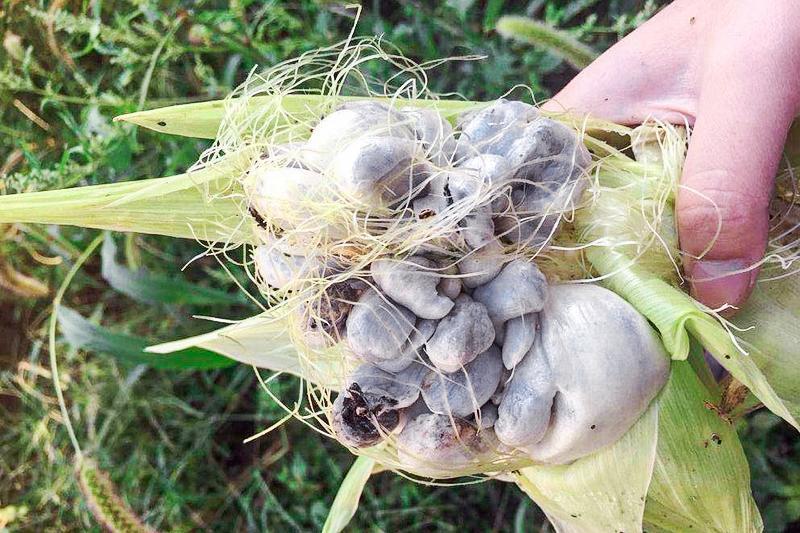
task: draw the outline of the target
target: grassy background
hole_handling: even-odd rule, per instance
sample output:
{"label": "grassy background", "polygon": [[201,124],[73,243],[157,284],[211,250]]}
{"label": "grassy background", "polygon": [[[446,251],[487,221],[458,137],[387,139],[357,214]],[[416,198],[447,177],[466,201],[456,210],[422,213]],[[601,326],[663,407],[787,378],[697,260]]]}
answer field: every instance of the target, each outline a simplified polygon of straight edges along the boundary
{"label": "grassy background", "polygon": [[[263,67],[344,38],[353,25],[352,13],[336,2],[87,0],[25,1],[3,0],[0,11],[0,194],[170,175],[188,167],[207,143],[188,139],[163,137],[109,120],[116,114],[182,101],[224,97],[256,64]],[[341,446],[310,433],[300,423],[288,423],[271,435],[244,446],[242,439],[274,423],[284,414],[258,386],[252,370],[241,366],[205,371],[163,371],[121,360],[124,344],[112,345],[103,353],[77,349],[61,339],[58,345],[62,382],[81,445],[115,481],[120,494],[147,523],[161,530],[249,530],[304,531],[320,529],[337,488],[353,459]],[[72,450],[62,426],[47,363],[46,330],[52,296],[72,264],[97,233],[78,229],[21,225],[0,230],[0,530],[99,530],[74,479]],[[434,90],[458,92],[471,99],[493,99],[515,84],[529,84],[540,99],[553,94],[576,72],[552,50],[501,39],[493,29],[501,14],[522,14],[545,20],[600,52],[637,26],[665,2],[626,0],[534,0],[527,2],[456,0],[440,2],[365,2],[356,34],[382,34],[416,61],[463,54],[485,54],[488,59],[453,66],[431,81]],[[178,269],[200,250],[194,243],[147,236],[115,236],[119,261],[145,274],[138,289],[107,282],[97,252],[70,285],[65,304],[110,330],[154,342],[206,331],[214,326],[191,315],[243,318],[254,312],[213,261],[199,260],[178,274]],[[353,528],[374,531],[548,530],[542,514],[515,487],[497,482],[455,487],[425,487],[385,472],[370,480]],[[755,492],[769,531],[800,530],[800,472],[797,438],[770,413],[760,412],[738,425],[753,468]],[[273,385],[273,393],[289,401],[298,390],[288,377]],[[216,288],[209,300],[199,303],[184,296]],[[164,277],[191,285],[165,286]]]}

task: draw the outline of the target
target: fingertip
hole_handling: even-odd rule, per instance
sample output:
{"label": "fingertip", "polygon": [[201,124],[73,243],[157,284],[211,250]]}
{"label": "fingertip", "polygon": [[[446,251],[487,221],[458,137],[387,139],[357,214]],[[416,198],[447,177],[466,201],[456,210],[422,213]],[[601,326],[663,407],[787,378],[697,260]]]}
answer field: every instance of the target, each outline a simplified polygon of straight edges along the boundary
{"label": "fingertip", "polygon": [[685,266],[685,270],[691,286],[691,295],[697,300],[712,309],[720,310],[721,315],[727,317],[734,315],[747,299],[752,291],[758,276],[758,268],[754,268],[750,261],[743,259],[713,260],[704,259],[691,262]]}

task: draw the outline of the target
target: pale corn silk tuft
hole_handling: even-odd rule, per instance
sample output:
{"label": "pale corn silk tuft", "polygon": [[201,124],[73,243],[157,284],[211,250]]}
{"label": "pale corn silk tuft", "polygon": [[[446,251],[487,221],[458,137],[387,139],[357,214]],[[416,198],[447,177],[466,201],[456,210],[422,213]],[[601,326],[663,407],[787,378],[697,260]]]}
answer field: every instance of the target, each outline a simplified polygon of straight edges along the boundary
{"label": "pale corn silk tuft", "polygon": [[[579,122],[568,116],[542,116],[535,107],[514,100],[528,91],[518,87],[496,102],[464,103],[427,90],[429,77],[458,57],[417,66],[380,39],[359,39],[312,52],[250,76],[226,101],[225,117],[213,146],[204,153],[194,170],[224,162],[236,166],[244,194],[240,199],[243,225],[251,226],[256,244],[237,259],[224,244],[210,251],[246,266],[274,320],[287,323],[307,378],[302,395],[288,410],[305,423],[389,468],[427,478],[502,474],[536,462],[566,463],[615,441],[638,419],[667,377],[667,358],[649,325],[621,297],[588,283],[599,280],[582,254],[588,247],[603,247],[671,282],[680,278],[672,207],[686,143],[680,130],[664,124],[634,131],[610,124]],[[610,352],[630,351],[629,372],[618,372]],[[299,95],[322,95],[289,112],[283,99]],[[633,146],[621,151],[607,141],[607,135],[631,135]],[[606,347],[592,337],[618,328]],[[387,79],[376,80],[372,72],[388,72]],[[598,403],[592,394],[603,392],[607,401]]]}

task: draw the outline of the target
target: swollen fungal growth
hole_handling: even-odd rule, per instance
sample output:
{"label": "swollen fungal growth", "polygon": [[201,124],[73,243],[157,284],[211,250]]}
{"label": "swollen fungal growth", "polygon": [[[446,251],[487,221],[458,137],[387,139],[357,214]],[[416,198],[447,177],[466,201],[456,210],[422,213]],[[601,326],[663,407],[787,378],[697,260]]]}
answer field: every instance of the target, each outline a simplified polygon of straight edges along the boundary
{"label": "swollen fungal growth", "polygon": [[505,330],[503,335],[502,352],[503,363],[507,369],[512,369],[518,364],[531,348],[535,340],[538,327],[538,313],[532,312],[508,320],[505,324]]}
{"label": "swollen fungal growth", "polygon": [[397,437],[398,461],[406,468],[418,474],[433,477],[450,477],[454,471],[458,472],[471,465],[477,465],[484,461],[490,461],[496,454],[496,440],[491,429],[478,429],[473,423],[461,418],[452,419],[447,415],[421,414],[407,424]]}
{"label": "swollen fungal growth", "polygon": [[[362,56],[337,54],[336,76],[320,65],[316,75],[329,100],[319,109],[281,118],[242,176],[247,205],[258,225],[255,259],[259,281],[283,295],[282,308],[292,309],[299,355],[309,365],[338,358],[341,363],[336,396],[323,388],[310,389],[337,439],[353,449],[367,448],[384,464],[426,476],[452,477],[466,473],[505,471],[524,461],[569,462],[614,441],[630,427],[665,381],[667,362],[649,326],[626,303],[603,289],[591,286],[550,285],[547,253],[563,222],[581,202],[592,160],[577,131],[522,102],[501,99],[465,113],[444,113],[434,105],[411,105],[426,92],[395,94],[387,89],[380,99],[340,97],[343,86],[352,82],[370,97],[370,83],[358,70]],[[406,92],[424,86],[425,72],[403,72],[420,83],[404,83]],[[279,86],[296,75],[292,64],[272,80]],[[250,128],[258,120],[240,117]],[[224,145],[231,153],[241,147]]]}
{"label": "swollen fungal growth", "polygon": [[353,447],[360,447],[371,446],[381,441],[382,433],[394,431],[401,422],[401,413],[396,407],[396,402],[393,398],[377,393],[364,392],[356,382],[340,393],[333,405],[333,427],[336,434],[343,443]]}
{"label": "swollen fungal growth", "polygon": [[380,137],[364,136],[349,144],[348,148],[335,156],[331,164],[331,177],[344,195],[370,206],[391,205],[403,199],[415,187],[419,186],[425,178],[427,169],[420,161],[423,155],[417,153],[419,148],[414,140],[392,137]]}
{"label": "swollen fungal growth", "polygon": [[346,151],[350,143],[367,135],[377,137],[414,140],[414,132],[399,113],[380,103],[368,102],[351,102],[342,106],[319,122],[301,152],[302,159],[321,171],[325,171],[335,158]]}
{"label": "swollen fungal growth", "polygon": [[377,291],[370,289],[363,294],[350,312],[346,323],[348,344],[356,356],[379,367],[387,366],[393,367],[392,363],[401,356],[403,350],[410,338],[416,323],[416,318],[412,312],[405,308],[389,301]]}
{"label": "swollen fungal growth", "polygon": [[495,330],[485,306],[472,300],[468,295],[462,294],[456,299],[453,311],[439,322],[433,335],[427,343],[426,348],[427,353],[434,365],[444,372],[455,372],[472,361],[479,355],[490,348],[495,338]]}
{"label": "swollen fungal growth", "polygon": [[451,373],[432,371],[426,376],[421,386],[422,395],[431,412],[444,415],[451,414],[455,416],[465,417],[479,411],[481,407],[487,403],[498,386],[502,371],[502,361],[499,351],[495,346],[489,349],[461,368]]}
{"label": "swollen fungal growth", "polygon": [[371,266],[371,273],[376,283],[383,292],[396,301],[404,305],[419,317],[430,319],[439,319],[445,316],[454,306],[454,301],[444,295],[439,294],[437,287],[441,279],[435,270],[435,263],[422,257],[412,257],[403,262],[393,261],[389,259],[380,259],[373,262]]}
{"label": "swollen fungal growth", "polygon": [[539,311],[543,308],[547,294],[547,284],[544,276],[534,263],[519,259],[505,265],[498,275],[492,280],[474,290],[473,295],[475,300],[485,305],[489,315],[493,321],[503,323],[513,318]]}
{"label": "swollen fungal growth", "polygon": [[540,333],[531,350],[517,367],[499,406],[499,417],[495,427],[498,438],[506,445],[524,450],[535,460],[548,463],[567,463],[616,441],[642,414],[667,380],[669,369],[669,359],[655,333],[645,319],[624,300],[612,292],[594,285],[558,285],[551,288],[546,306],[540,315],[541,324]]}
{"label": "swollen fungal growth", "polygon": [[461,129],[460,142],[482,153],[506,156],[511,145],[522,136],[527,124],[537,119],[539,114],[535,107],[522,102],[500,99],[476,113],[467,115]]}

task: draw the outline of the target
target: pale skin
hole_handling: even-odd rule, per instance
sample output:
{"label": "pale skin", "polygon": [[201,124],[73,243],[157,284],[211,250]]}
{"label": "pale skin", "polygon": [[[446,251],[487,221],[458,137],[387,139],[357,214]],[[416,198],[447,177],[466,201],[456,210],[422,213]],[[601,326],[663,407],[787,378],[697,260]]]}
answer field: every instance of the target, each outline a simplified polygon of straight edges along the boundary
{"label": "pale skin", "polygon": [[710,307],[742,306],[753,288],[767,243],[768,207],[790,124],[800,112],[800,0],[676,0],[593,62],[544,106],[550,110],[579,112],[624,124],[638,124],[652,118],[676,124],[689,124],[693,129],[677,199],[677,219],[684,269],[694,297]]}

